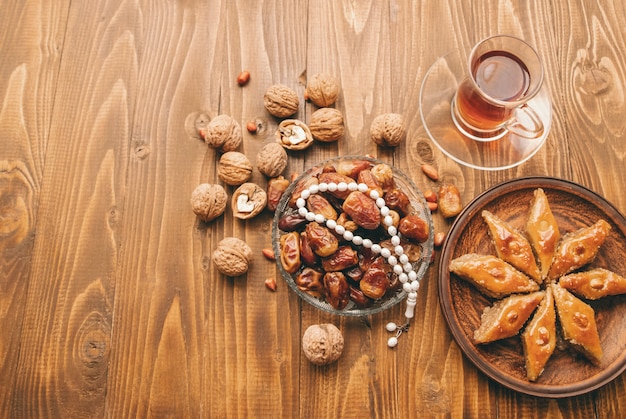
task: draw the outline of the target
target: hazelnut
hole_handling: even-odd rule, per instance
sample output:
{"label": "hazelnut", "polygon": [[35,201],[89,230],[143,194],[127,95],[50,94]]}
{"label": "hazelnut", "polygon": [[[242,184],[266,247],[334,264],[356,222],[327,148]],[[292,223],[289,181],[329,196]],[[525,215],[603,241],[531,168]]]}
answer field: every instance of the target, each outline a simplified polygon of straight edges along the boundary
{"label": "hazelnut", "polygon": [[227,201],[227,193],[221,185],[204,183],[197,186],[192,193],[191,198],[191,204],[193,212],[203,221],[208,222],[213,220],[223,214],[225,210]]}
{"label": "hazelnut", "polygon": [[288,156],[284,148],[276,142],[267,144],[261,149],[256,158],[256,165],[259,171],[264,175],[270,178],[276,177],[283,173],[287,165]]}
{"label": "hazelnut", "polygon": [[339,92],[339,85],[336,78],[326,73],[320,73],[315,75],[308,81],[305,92],[305,96],[316,105],[320,107],[328,107],[336,102]]}
{"label": "hazelnut", "polygon": [[240,239],[233,237],[227,237],[220,241],[212,255],[212,261],[215,267],[223,274],[229,276],[239,276],[245,274],[248,270],[252,255],[252,251],[248,244]]}
{"label": "hazelnut", "polygon": [[233,209],[234,217],[241,219],[249,219],[259,214],[265,207],[267,203],[267,194],[261,187],[253,183],[243,183],[233,194],[231,204]]}
{"label": "hazelnut", "polygon": [[399,145],[406,135],[406,131],[402,116],[394,113],[378,115],[373,121],[370,128],[370,134],[372,139],[377,145],[391,147]]}
{"label": "hazelnut", "polygon": [[244,86],[249,82],[250,78],[250,72],[246,70],[244,70],[238,75],[236,80],[238,85],[240,86]]}
{"label": "hazelnut", "polygon": [[343,114],[340,111],[334,108],[320,108],[311,115],[311,119],[309,123],[309,127],[312,137],[316,140],[323,142],[333,142],[337,141],[343,137],[345,131]]}
{"label": "hazelnut", "polygon": [[300,121],[295,119],[287,119],[280,123],[276,132],[276,141],[285,148],[292,150],[302,150],[307,148],[314,142],[310,131],[307,125]]}
{"label": "hazelnut", "polygon": [[305,332],[302,339],[302,347],[305,355],[311,363],[321,366],[335,362],[342,355],[344,344],[344,339],[339,329],[332,324],[328,324],[313,325],[309,326]]}
{"label": "hazelnut", "polygon": [[232,186],[240,185],[249,180],[252,174],[253,167],[249,160],[243,153],[235,151],[229,151],[222,155],[219,160],[217,170],[218,177],[225,183]]}
{"label": "hazelnut", "polygon": [[210,121],[206,128],[204,136],[205,141],[209,147],[219,150],[223,152],[232,151],[236,150],[242,142],[243,138],[240,124],[230,116],[222,114],[217,116]]}
{"label": "hazelnut", "polygon": [[299,107],[299,100],[297,95],[294,90],[287,86],[278,84],[269,87],[265,93],[264,98],[264,105],[270,114],[280,118],[284,118],[292,115],[296,113]]}

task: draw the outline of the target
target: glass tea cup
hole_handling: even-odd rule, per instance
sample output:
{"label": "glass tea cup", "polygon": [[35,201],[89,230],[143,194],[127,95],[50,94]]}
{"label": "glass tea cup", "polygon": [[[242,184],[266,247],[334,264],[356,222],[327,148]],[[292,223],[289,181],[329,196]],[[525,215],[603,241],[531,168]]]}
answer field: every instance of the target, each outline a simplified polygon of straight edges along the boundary
{"label": "glass tea cup", "polygon": [[482,40],[471,50],[468,60],[467,77],[459,84],[451,105],[452,118],[457,128],[467,137],[480,141],[490,141],[499,139],[508,133],[512,133],[520,137],[530,139],[538,138],[544,133],[544,126],[539,115],[528,103],[540,91],[543,81],[543,67],[540,58],[535,50],[523,40],[507,35],[495,35]]}

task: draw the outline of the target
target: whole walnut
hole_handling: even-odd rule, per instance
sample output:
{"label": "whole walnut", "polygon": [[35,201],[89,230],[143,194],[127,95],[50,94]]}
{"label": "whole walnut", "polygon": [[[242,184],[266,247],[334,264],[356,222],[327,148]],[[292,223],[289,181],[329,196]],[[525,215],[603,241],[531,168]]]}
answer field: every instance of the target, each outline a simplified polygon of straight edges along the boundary
{"label": "whole walnut", "polygon": [[243,153],[235,151],[230,151],[225,153],[220,157],[217,170],[219,178],[225,183],[232,186],[240,185],[249,180],[252,174],[253,167],[251,163]]}
{"label": "whole walnut", "polygon": [[204,183],[197,186],[192,193],[191,198],[191,204],[193,212],[203,221],[208,222],[213,220],[223,214],[225,210],[227,202],[227,193],[221,185]]}
{"label": "whole walnut", "polygon": [[256,165],[259,171],[264,175],[270,178],[276,177],[283,173],[287,165],[288,157],[284,148],[279,143],[273,142],[265,145],[256,156]]}
{"label": "whole walnut", "polygon": [[310,132],[314,139],[323,142],[333,142],[337,141],[343,137],[345,131],[343,114],[338,110],[334,108],[321,108],[312,113],[309,125]]}
{"label": "whole walnut", "polygon": [[381,146],[394,147],[400,144],[406,136],[406,131],[403,119],[401,115],[392,113],[378,115],[373,121],[370,128],[371,139],[377,144]]}
{"label": "whole walnut", "polygon": [[222,274],[233,277],[245,274],[248,270],[252,255],[252,251],[248,244],[240,239],[233,237],[226,237],[218,243],[216,248],[212,255],[212,261],[214,265]]}
{"label": "whole walnut", "polygon": [[336,361],[342,354],[344,346],[344,339],[339,329],[332,324],[310,325],[305,332],[302,339],[302,347],[305,355],[311,363],[321,366],[329,364]]}
{"label": "whole walnut", "polygon": [[336,102],[339,92],[339,85],[335,77],[326,73],[318,73],[308,80],[305,93],[309,100],[319,107],[327,107]]}
{"label": "whole walnut", "polygon": [[223,152],[232,151],[236,150],[241,145],[243,138],[240,124],[233,118],[228,115],[223,114],[217,116],[210,121],[206,128],[204,138],[205,141],[208,146]]}
{"label": "whole walnut", "polygon": [[279,84],[269,87],[265,93],[264,98],[264,105],[270,114],[280,118],[284,118],[292,115],[296,113],[299,107],[299,100],[298,96],[294,90],[287,86]]}

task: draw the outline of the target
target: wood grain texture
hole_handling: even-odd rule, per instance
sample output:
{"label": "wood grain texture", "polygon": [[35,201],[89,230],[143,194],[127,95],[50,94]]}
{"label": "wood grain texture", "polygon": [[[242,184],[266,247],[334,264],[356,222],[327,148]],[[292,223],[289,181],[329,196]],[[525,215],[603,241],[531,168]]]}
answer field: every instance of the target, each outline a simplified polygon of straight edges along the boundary
{"label": "wood grain texture", "polygon": [[[625,408],[626,376],[586,395],[559,400],[528,397],[492,382],[468,361],[451,336],[438,303],[437,275],[440,261],[434,261],[418,295],[417,316],[396,350],[387,349],[386,321],[402,321],[403,307],[362,319],[333,317],[301,302],[280,278],[274,264],[261,256],[261,249],[271,247],[271,215],[268,211],[247,222],[234,218],[229,204],[224,215],[211,223],[200,223],[189,209],[189,195],[200,182],[219,183],[216,172],[219,153],[203,144],[195,128],[219,114],[229,114],[243,125],[254,120],[260,129],[254,136],[245,131],[241,150],[253,164],[262,145],[273,142],[278,121],[263,108],[263,94],[271,84],[290,85],[302,100],[295,117],[307,123],[317,106],[303,100],[307,80],[317,72],[330,72],[340,81],[341,93],[335,107],[345,115],[346,136],[338,143],[315,144],[304,152],[290,152],[286,176],[338,155],[367,153],[389,162],[410,176],[421,189],[435,189],[446,182],[458,185],[464,202],[501,181],[532,175],[547,175],[573,180],[605,196],[624,213],[626,209],[623,175],[626,95],[626,9],[622,1],[569,0],[564,2],[372,0],[157,1],[119,0],[52,2],[6,0],[1,2],[0,27],[0,345],[0,417],[374,417],[614,417]],[[482,172],[460,166],[437,149],[424,130],[419,113],[419,88],[433,59],[453,48],[468,49],[483,37],[498,33],[516,34],[536,46],[545,64],[546,82],[552,94],[554,121],[545,146],[531,159],[519,167],[497,172]],[[301,354],[300,337],[309,324],[334,322],[345,336],[344,355],[329,367],[315,367]],[[248,274],[237,278],[223,277],[210,262],[217,243],[228,235],[245,239],[255,254]],[[407,140],[395,149],[377,147],[368,136],[371,122],[379,113],[402,113],[407,127]],[[433,182],[420,173],[421,163],[437,166],[441,180]],[[434,213],[435,230],[447,232],[452,222]],[[245,68],[253,75],[245,87],[238,86],[234,78]],[[263,285],[266,278],[276,276],[278,289],[273,293]],[[252,181],[265,188],[268,180],[255,168]]]}
{"label": "wood grain texture", "polygon": [[23,397],[16,385],[19,375],[17,365],[20,357],[24,315],[28,312],[25,304],[32,271],[31,267],[34,242],[37,230],[38,210],[44,167],[45,156],[53,110],[55,92],[68,8],[67,2],[58,2],[55,7],[35,1],[27,1],[4,5],[0,20],[0,49],[2,56],[0,63],[0,171],[0,331],[0,410],[3,416],[7,416],[14,401]]}

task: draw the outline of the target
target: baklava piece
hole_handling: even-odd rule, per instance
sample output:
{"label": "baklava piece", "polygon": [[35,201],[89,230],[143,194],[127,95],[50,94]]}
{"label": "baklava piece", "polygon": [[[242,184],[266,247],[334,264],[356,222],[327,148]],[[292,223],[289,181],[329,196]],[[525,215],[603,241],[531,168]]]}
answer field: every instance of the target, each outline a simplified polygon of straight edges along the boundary
{"label": "baklava piece", "polygon": [[513,295],[498,301],[492,307],[486,307],[483,312],[481,318],[481,325],[474,333],[474,339],[475,343],[480,344],[487,343],[511,337],[517,335],[532,313],[544,297],[545,291],[539,291],[529,294]]}
{"label": "baklava piece", "polygon": [[519,232],[506,222],[487,210],[483,210],[482,216],[488,226],[490,236],[495,247],[498,257],[529,276],[538,283],[542,282],[541,273],[538,266],[531,246],[526,237]]}
{"label": "baklava piece", "polygon": [[592,261],[596,256],[600,248],[611,230],[611,226],[605,220],[601,219],[591,226],[580,229],[564,236],[559,244],[551,267],[548,274],[549,279],[556,279],[577,269]]}
{"label": "baklava piece", "polygon": [[622,294],[626,293],[626,279],[618,274],[603,268],[598,268],[587,271],[574,273],[561,277],[559,282],[562,287],[581,297],[591,300],[595,300],[603,297]]}
{"label": "baklava piece", "polygon": [[485,295],[495,298],[502,298],[517,293],[533,292],[539,290],[539,285],[533,280],[504,261],[492,255],[482,255],[473,253],[469,253],[452,260],[449,266],[449,270],[463,279],[476,286]]}
{"label": "baklava piece", "polygon": [[566,341],[595,365],[600,365],[602,358],[602,349],[595,319],[595,314],[592,307],[580,300],[567,290],[554,282],[551,286],[553,293],[559,320],[561,326],[563,337]]}
{"label": "baklava piece", "polygon": [[547,287],[545,295],[537,310],[521,335],[521,339],[524,351],[527,377],[530,381],[536,381],[543,372],[546,364],[554,351],[556,346],[556,315],[554,307],[554,301],[551,288]]}
{"label": "baklava piece", "polygon": [[531,203],[526,225],[526,232],[530,243],[538,259],[542,280],[546,278],[552,262],[560,236],[559,228],[551,209],[547,198],[542,188],[539,188],[534,191],[534,195]]}

